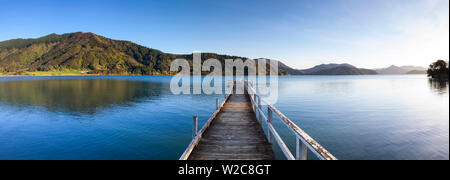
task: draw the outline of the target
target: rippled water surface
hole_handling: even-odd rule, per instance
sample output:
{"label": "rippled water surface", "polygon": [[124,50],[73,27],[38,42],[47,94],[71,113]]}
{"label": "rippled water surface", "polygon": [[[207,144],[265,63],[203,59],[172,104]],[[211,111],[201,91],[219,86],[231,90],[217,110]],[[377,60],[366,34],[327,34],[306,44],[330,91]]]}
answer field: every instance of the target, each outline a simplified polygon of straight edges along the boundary
{"label": "rippled water surface", "polygon": [[[0,159],[178,159],[191,140],[192,116],[199,115],[200,124],[204,123],[214,111],[216,98],[223,99],[223,95],[172,95],[169,84],[171,77],[129,76],[109,76],[107,77],[0,77]],[[331,152],[340,159],[449,159],[449,93],[448,82],[429,81],[425,76],[300,76],[280,77],[278,108]],[[276,119],[274,124],[293,151],[294,139],[287,129]],[[282,155],[276,147],[277,157],[282,159]]]}

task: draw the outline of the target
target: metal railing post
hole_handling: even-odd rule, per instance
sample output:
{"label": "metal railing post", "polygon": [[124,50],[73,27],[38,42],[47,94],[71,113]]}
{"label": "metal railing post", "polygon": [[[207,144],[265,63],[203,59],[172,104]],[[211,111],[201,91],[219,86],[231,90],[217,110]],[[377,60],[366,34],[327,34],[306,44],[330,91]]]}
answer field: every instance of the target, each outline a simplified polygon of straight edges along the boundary
{"label": "metal railing post", "polygon": [[307,146],[298,138],[296,138],[297,142],[296,149],[296,160],[307,160]]}
{"label": "metal railing post", "polygon": [[[266,108],[268,109],[268,120],[269,122],[267,123],[273,126],[273,114],[271,109],[269,108],[271,107]],[[269,138],[268,136],[269,143],[273,143],[274,141],[274,137],[271,131],[270,132],[270,128],[268,128],[268,132]]]}
{"label": "metal railing post", "polygon": [[197,136],[198,130],[198,116],[193,116],[193,136],[192,134],[193,138],[194,140]]}

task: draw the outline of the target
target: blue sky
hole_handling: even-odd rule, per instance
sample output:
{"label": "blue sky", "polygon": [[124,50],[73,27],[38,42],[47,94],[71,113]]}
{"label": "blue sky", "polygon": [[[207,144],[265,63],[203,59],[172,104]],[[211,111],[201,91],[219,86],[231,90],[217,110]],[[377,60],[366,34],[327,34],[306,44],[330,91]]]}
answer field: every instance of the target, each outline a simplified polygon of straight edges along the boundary
{"label": "blue sky", "polygon": [[0,0],[0,41],[16,38],[34,38],[52,33],[91,32],[111,38],[132,41],[139,44],[171,53],[190,53],[194,51],[213,52],[257,58],[262,57],[280,60],[296,68],[306,68],[323,63],[350,63],[360,67],[375,68],[395,65],[417,65],[426,66],[436,59],[449,60],[449,0],[288,0],[139,0],[101,0],[55,1],[45,0],[36,1],[28,0]]}

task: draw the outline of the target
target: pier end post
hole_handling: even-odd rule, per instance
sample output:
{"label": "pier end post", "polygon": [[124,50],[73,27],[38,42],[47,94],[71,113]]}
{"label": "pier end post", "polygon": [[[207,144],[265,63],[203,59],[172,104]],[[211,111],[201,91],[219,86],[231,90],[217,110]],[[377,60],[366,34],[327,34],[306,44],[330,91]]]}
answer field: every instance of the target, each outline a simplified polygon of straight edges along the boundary
{"label": "pier end post", "polygon": [[192,137],[194,140],[197,136],[198,130],[198,116],[193,116],[193,133]]}
{"label": "pier end post", "polygon": [[219,110],[219,98],[216,98],[216,110]]}

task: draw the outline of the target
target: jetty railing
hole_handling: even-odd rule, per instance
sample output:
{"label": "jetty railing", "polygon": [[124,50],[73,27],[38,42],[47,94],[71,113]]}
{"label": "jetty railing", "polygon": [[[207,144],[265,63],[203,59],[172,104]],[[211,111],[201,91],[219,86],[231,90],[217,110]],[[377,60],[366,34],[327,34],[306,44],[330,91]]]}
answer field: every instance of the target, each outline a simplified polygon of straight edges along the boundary
{"label": "jetty railing", "polygon": [[[338,160],[334,156],[318,143],[304,131],[300,128],[279,110],[274,106],[269,103],[256,93],[252,82],[246,80],[242,82],[250,97],[254,112],[257,116],[258,121],[263,125],[263,121],[267,124],[268,138],[269,142],[273,144],[274,140],[276,141],[285,156],[289,160],[307,160],[307,151],[309,150],[313,152],[320,160]],[[281,120],[296,137],[296,152],[295,157],[285,143],[276,130],[273,125],[273,114],[277,115]],[[267,118],[264,112],[262,106],[262,104],[267,104]]]}

